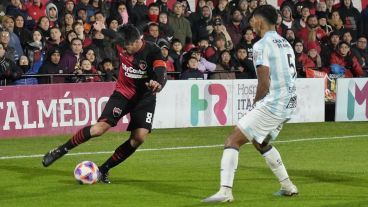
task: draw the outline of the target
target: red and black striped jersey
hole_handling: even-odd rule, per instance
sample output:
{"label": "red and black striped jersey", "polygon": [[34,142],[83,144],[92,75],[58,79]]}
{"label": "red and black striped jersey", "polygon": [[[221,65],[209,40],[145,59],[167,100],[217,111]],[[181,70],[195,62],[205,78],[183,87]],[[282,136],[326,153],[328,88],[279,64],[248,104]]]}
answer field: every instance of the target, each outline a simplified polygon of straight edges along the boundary
{"label": "red and black striped jersey", "polygon": [[143,44],[140,50],[136,53],[131,55],[125,52],[125,51],[121,46],[117,45],[116,47],[118,51],[120,60],[120,70],[118,79],[116,83],[116,90],[128,99],[132,99],[133,97],[145,94],[149,91],[145,83],[155,78],[154,68],[162,66],[166,66],[160,49],[156,44],[142,40]]}

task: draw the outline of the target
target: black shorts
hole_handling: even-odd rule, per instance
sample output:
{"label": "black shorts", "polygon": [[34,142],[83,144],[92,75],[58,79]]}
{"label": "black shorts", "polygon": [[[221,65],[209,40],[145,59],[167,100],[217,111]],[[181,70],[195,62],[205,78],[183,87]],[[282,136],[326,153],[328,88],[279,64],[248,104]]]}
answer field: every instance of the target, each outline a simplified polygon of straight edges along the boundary
{"label": "black shorts", "polygon": [[127,130],[130,131],[134,130],[138,128],[143,128],[147,129],[151,131],[156,102],[156,97],[152,95],[144,96],[142,98],[138,98],[131,100],[129,100],[120,93],[116,91],[110,96],[101,115],[98,120],[98,123],[102,121],[107,123],[113,127],[117,125],[118,121],[125,115],[129,113],[131,119]]}

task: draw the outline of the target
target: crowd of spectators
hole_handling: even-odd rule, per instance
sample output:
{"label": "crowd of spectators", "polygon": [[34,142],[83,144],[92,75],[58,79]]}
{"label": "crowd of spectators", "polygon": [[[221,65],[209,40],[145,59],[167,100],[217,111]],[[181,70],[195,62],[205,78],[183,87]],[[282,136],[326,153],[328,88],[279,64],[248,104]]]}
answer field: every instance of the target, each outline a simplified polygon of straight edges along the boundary
{"label": "crowd of spectators", "polygon": [[[260,5],[267,4],[267,0],[198,0],[195,8],[191,8],[187,0],[178,0],[169,7],[167,0],[159,0],[146,6],[145,0],[12,0],[6,1],[2,0],[0,7],[0,86],[7,85],[41,84],[50,83],[116,81],[119,69],[119,52],[114,43],[114,34],[122,24],[132,24],[140,29],[145,40],[155,42],[161,49],[171,79],[244,79],[257,78],[252,61],[253,57],[252,47],[258,38],[250,27],[249,20],[253,10]],[[298,77],[309,77],[307,70],[323,72],[327,74],[337,74],[347,77],[367,77],[368,59],[367,39],[368,35],[368,4],[360,12],[355,8],[351,0],[318,0],[284,0],[280,7],[276,31],[288,40],[295,50]],[[76,74],[67,76],[43,77],[25,77],[32,74]]]}

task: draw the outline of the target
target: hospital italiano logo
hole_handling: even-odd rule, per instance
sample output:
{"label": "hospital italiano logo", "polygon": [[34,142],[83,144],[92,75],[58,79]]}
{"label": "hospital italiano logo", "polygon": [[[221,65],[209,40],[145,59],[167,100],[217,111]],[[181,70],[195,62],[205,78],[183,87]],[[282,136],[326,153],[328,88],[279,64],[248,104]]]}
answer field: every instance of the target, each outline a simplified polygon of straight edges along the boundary
{"label": "hospital italiano logo", "polygon": [[[226,113],[224,111],[227,104],[227,93],[226,89],[223,85],[219,84],[210,84],[203,87],[198,86],[197,84],[193,84],[191,88],[191,123],[193,126],[197,126],[199,122],[200,115],[205,116],[210,116],[214,115],[216,119],[221,125],[225,125],[227,121]],[[218,100],[214,103],[212,103],[213,96],[218,96]],[[210,109],[210,114],[204,114],[208,109]],[[203,97],[204,98],[200,98],[200,96]]]}

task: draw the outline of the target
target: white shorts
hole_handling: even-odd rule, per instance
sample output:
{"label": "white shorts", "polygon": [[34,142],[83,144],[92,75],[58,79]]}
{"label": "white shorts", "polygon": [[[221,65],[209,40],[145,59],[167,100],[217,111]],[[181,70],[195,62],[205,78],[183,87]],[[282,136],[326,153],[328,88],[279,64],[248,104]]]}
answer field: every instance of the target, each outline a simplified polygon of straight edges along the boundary
{"label": "white shorts", "polygon": [[289,119],[277,116],[269,111],[266,107],[262,106],[263,107],[255,108],[240,119],[237,126],[250,142],[254,140],[261,144],[265,141],[267,142],[271,140],[275,140],[281,130],[283,123],[289,120]]}

